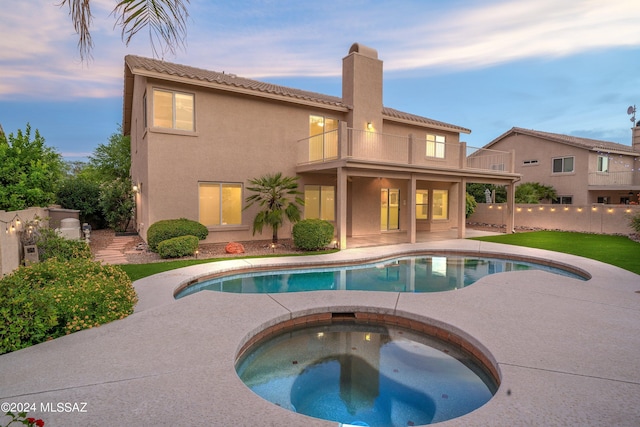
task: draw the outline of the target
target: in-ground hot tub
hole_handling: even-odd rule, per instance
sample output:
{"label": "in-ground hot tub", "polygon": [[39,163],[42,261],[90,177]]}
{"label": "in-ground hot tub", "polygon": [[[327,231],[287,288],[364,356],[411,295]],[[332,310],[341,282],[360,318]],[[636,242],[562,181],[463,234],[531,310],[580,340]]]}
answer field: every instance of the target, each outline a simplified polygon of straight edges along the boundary
{"label": "in-ground hot tub", "polygon": [[389,427],[431,424],[463,416],[488,402],[498,389],[499,373],[489,354],[445,325],[433,325],[392,315],[360,312],[317,314],[273,326],[251,338],[238,355],[236,367],[239,376],[250,389],[263,398],[288,410],[309,416],[351,425]]}

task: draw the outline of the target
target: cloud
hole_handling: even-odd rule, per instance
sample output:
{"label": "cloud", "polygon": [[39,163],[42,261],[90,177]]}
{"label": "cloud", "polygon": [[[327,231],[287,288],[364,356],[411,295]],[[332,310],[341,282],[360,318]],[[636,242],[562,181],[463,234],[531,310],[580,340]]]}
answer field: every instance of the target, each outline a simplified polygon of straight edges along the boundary
{"label": "cloud", "polygon": [[[439,70],[474,69],[529,58],[557,58],[591,50],[615,47],[640,46],[640,33],[637,29],[640,11],[633,0],[586,0],[567,2],[548,0],[433,2],[413,1],[391,2],[339,2],[341,7],[294,1],[241,1],[232,3],[193,0],[190,5],[187,50],[165,58],[167,60],[259,79],[294,76],[337,77],[341,72],[341,58],[345,56],[352,42],[361,42],[378,50],[387,72],[430,69]],[[94,51],[94,61],[84,64],[79,61],[77,41],[66,7],[27,1],[16,2],[0,15],[0,99],[73,97],[119,97],[122,92],[123,57],[130,53],[152,56],[146,35],[141,32],[129,47],[125,48],[111,12],[113,0],[92,0]]]}

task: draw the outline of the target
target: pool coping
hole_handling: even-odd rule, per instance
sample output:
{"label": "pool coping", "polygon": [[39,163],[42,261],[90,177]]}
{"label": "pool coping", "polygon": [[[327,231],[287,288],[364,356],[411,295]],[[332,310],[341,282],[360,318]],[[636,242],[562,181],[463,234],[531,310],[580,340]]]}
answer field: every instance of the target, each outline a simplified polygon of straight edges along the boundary
{"label": "pool coping", "polygon": [[[640,367],[637,361],[640,333],[640,275],[592,260],[565,254],[471,240],[452,240],[436,242],[352,249],[319,256],[235,260],[194,266],[155,275],[135,282],[140,300],[135,313],[125,319],[1,356],[0,401],[55,402],[87,402],[87,413],[50,412],[33,414],[47,421],[47,426],[103,425],[106,418],[110,425],[131,425],[143,419],[150,425],[285,425],[334,426],[338,423],[315,419],[287,411],[258,398],[238,379],[234,369],[235,358],[242,345],[266,327],[284,321],[331,311],[358,311],[393,315],[457,330],[489,353],[501,371],[502,382],[493,400],[468,415],[438,424],[443,426],[482,425],[635,425],[640,417]],[[433,250],[535,257],[578,267],[593,276],[586,282],[541,271],[507,272],[486,276],[472,286],[454,291],[424,294],[387,292],[335,291],[242,295],[203,291],[175,301],[172,294],[180,284],[219,269],[321,262],[338,262]]]}

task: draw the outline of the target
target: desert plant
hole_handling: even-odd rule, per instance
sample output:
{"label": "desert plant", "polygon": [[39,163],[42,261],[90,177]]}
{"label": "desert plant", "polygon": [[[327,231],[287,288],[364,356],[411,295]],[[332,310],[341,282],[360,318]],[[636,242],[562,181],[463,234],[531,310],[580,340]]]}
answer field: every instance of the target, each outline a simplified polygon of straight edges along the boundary
{"label": "desert plant", "polygon": [[515,202],[518,203],[537,204],[544,200],[550,201],[557,200],[557,192],[552,186],[548,186],[535,182],[526,182],[516,186],[515,197]]}
{"label": "desert plant", "polygon": [[293,240],[296,247],[305,250],[318,250],[324,248],[329,245],[333,238],[334,232],[334,227],[330,222],[318,219],[306,219],[296,223],[293,228]]}
{"label": "desert plant", "polygon": [[159,243],[172,238],[189,235],[194,236],[201,240],[205,239],[208,234],[208,230],[205,226],[198,222],[184,218],[178,219],[162,220],[155,223],[150,226],[147,232],[147,240],[150,250],[157,252]]}
{"label": "desert plant", "polygon": [[181,236],[165,240],[159,243],[157,247],[157,251],[161,258],[175,258],[184,256],[193,255],[198,247],[199,240],[198,237],[190,235]]}
{"label": "desert plant", "polygon": [[[283,224],[285,218],[294,224],[301,219],[301,206],[304,205],[304,200],[299,196],[303,194],[298,191],[297,177],[285,177],[279,172],[273,175],[269,174],[259,178],[248,180],[252,186],[246,188],[250,191],[257,193],[247,197],[245,201],[247,204],[244,209],[251,207],[256,202],[262,210],[259,211],[254,219],[253,226],[253,235],[257,232],[262,232],[264,226],[271,227],[273,232],[272,237],[272,243],[278,243],[278,230]],[[294,200],[289,200],[291,196]]]}

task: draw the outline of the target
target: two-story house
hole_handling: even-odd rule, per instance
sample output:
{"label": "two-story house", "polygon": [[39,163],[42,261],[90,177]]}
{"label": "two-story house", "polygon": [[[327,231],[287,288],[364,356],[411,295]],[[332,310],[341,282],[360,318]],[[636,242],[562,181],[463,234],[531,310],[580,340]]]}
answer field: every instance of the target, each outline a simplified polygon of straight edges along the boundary
{"label": "two-story house", "polygon": [[[304,193],[304,218],[323,218],[335,224],[340,248],[347,247],[347,237],[396,232],[405,233],[407,242],[415,242],[417,232],[457,229],[457,236],[465,237],[465,187],[467,182],[483,182],[513,187],[519,176],[513,172],[512,153],[478,149],[471,161],[466,158],[468,148],[459,135],[470,133],[466,128],[382,106],[383,64],[375,50],[356,43],[343,60],[342,98],[270,84],[237,76],[135,56],[125,56],[123,131],[131,137],[131,173],[136,190],[136,228],[144,239],[149,226],[158,220],[184,217],[199,221],[210,229],[207,242],[243,241],[268,238],[269,234],[253,236],[251,226],[258,207],[244,208],[248,180],[279,171],[285,176],[299,176],[299,190]],[[291,225],[281,228],[281,237],[290,237]]]}
{"label": "two-story house", "polygon": [[614,204],[637,203],[640,190],[640,125],[632,129],[632,146],[617,143],[526,129],[514,127],[489,143],[484,148],[503,150],[515,150],[515,171],[522,175],[522,182],[535,182],[555,188],[559,197],[557,203],[565,204],[586,205],[597,203]]}

